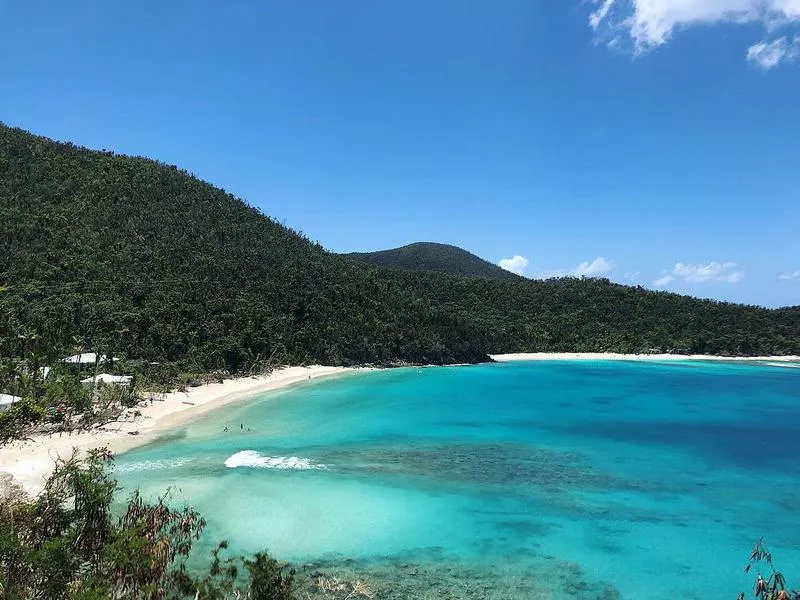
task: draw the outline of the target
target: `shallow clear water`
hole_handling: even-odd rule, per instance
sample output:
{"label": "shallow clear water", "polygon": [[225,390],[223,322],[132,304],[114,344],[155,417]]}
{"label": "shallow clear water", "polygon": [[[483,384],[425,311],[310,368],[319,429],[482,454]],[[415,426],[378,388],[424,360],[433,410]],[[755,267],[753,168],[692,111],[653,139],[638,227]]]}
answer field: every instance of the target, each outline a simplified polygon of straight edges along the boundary
{"label": "shallow clear water", "polygon": [[207,517],[206,548],[225,537],[240,551],[268,550],[283,560],[340,566],[370,576],[391,599],[429,590],[430,597],[533,598],[540,597],[623,598],[734,598],[752,585],[742,572],[751,545],[763,534],[785,573],[800,573],[800,368],[719,363],[568,362],[564,361],[380,371],[311,383],[222,409],[185,427],[171,438],[119,456],[117,471],[122,485],[154,494],[171,485]]}

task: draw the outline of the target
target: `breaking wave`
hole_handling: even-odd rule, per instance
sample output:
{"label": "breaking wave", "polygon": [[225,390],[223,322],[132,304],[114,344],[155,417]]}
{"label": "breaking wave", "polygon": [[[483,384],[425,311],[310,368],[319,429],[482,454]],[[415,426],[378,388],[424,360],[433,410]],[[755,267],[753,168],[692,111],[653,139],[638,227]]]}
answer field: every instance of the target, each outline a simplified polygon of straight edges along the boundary
{"label": "breaking wave", "polygon": [[310,459],[297,457],[277,457],[263,456],[258,452],[251,450],[244,450],[236,453],[230,456],[224,463],[226,467],[231,468],[243,467],[288,470],[303,470],[326,469],[325,465],[314,463]]}
{"label": "breaking wave", "polygon": [[150,460],[136,462],[127,464],[116,464],[114,469],[118,472],[123,473],[157,469],[166,469],[179,467],[191,462],[191,458],[178,458],[174,459]]}

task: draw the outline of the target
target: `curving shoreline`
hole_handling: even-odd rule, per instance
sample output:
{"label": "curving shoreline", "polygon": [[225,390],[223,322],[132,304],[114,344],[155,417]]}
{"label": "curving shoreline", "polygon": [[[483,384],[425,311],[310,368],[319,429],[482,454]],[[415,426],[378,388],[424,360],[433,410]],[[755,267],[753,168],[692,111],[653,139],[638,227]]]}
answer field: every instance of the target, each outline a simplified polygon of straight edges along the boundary
{"label": "curving shoreline", "polygon": [[733,362],[770,362],[774,363],[793,362],[800,362],[800,356],[760,356],[734,357],[714,355],[649,354],[594,353],[551,353],[543,352],[541,353],[526,353],[494,354],[489,356],[497,362],[549,360],[593,360],[656,361],[710,361]]}
{"label": "curving shoreline", "polygon": [[[147,444],[166,432],[213,410],[259,394],[285,388],[308,380],[367,371],[371,368],[329,367],[328,366],[288,367],[277,370],[268,376],[235,378],[221,383],[205,384],[184,392],[173,392],[165,395],[163,400],[137,408],[142,415],[134,419],[110,424],[101,429],[57,436],[37,435],[28,440],[17,441],[0,447],[0,487],[6,484],[9,476],[30,495],[36,495],[41,491],[44,481],[52,471],[56,457],[67,457],[74,449],[83,452],[93,448],[106,446],[114,452],[119,453]],[[799,356],[733,357],[701,355],[593,353],[515,353],[489,355],[495,362],[560,360],[597,361],[619,360],[624,361],[723,361],[727,362],[800,363]]]}
{"label": "curving shoreline", "polygon": [[305,381],[365,371],[366,369],[338,367],[310,366],[281,368],[266,376],[237,378],[218,383],[205,384],[182,392],[174,392],[164,395],[163,399],[137,408],[142,414],[135,419],[113,423],[98,429],[59,436],[41,434],[0,447],[0,487],[8,482],[8,475],[30,495],[36,495],[42,490],[44,482],[52,471],[56,457],[68,457],[74,449],[80,452],[105,446],[117,454],[143,445],[157,439],[159,435],[208,412],[255,395],[288,387]]}

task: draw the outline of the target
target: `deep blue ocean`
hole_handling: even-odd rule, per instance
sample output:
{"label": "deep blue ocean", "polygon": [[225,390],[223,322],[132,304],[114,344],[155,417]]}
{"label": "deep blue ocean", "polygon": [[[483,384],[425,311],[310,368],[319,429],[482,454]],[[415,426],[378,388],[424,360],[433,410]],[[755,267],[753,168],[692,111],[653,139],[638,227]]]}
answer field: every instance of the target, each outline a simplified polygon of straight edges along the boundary
{"label": "deep blue ocean", "polygon": [[236,551],[267,550],[282,559],[365,575],[389,598],[526,598],[733,598],[753,585],[743,571],[752,546],[762,535],[793,586],[800,588],[800,366],[698,362],[550,361],[375,371],[304,384],[217,410],[165,439],[117,457],[117,475],[127,491],[138,485],[147,495],[175,487],[175,502],[187,502],[203,512],[209,524],[198,552],[203,556],[219,539],[228,539]]}

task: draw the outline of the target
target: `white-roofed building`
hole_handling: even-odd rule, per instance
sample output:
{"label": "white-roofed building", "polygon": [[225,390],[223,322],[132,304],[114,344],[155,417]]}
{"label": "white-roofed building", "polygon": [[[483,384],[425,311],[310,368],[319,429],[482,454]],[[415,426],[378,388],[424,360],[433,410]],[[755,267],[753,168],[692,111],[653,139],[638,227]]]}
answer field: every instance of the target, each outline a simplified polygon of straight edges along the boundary
{"label": "white-roofed building", "polygon": [[129,386],[133,383],[133,376],[129,375],[114,375],[105,373],[101,373],[95,377],[91,377],[81,380],[81,384],[88,386],[94,385],[96,383],[103,383],[112,385]]}
{"label": "white-roofed building", "polygon": [[0,396],[0,412],[8,410],[15,404],[21,400],[21,397],[2,393]]}
{"label": "white-roofed building", "polygon": [[94,364],[97,362],[104,363],[109,361],[106,355],[100,355],[98,361],[98,355],[93,352],[87,352],[74,355],[61,359],[60,362],[68,364],[80,364],[84,365],[89,364]]}

